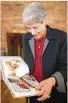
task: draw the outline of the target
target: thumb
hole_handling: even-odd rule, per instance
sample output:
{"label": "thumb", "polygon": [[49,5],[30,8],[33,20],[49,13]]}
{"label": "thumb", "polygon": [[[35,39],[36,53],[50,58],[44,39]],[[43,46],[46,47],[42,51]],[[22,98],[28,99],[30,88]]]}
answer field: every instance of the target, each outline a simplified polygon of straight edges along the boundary
{"label": "thumb", "polygon": [[41,90],[41,89],[43,86],[44,85],[40,82],[37,88],[37,90]]}

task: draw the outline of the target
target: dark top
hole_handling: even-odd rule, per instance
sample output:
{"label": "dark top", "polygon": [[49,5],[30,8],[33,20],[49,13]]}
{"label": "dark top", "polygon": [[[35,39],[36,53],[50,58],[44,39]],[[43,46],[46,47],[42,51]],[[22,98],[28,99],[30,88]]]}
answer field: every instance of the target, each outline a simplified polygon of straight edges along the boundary
{"label": "dark top", "polygon": [[[66,99],[65,100],[66,96],[66,90],[67,72],[66,67],[67,69],[67,37],[66,32],[47,26],[47,31],[46,38],[44,42],[44,46],[42,58],[43,72],[44,77],[45,79],[50,77],[53,76],[56,78],[57,82],[57,86],[54,87],[51,93],[51,98],[46,101],[49,101],[44,103],[65,103]],[[34,44],[34,38],[29,32],[27,36],[27,34],[23,36],[23,40],[22,41],[23,45],[23,49],[24,59],[25,61],[28,65],[30,70],[30,74],[34,73],[33,72],[34,65],[35,61]]]}

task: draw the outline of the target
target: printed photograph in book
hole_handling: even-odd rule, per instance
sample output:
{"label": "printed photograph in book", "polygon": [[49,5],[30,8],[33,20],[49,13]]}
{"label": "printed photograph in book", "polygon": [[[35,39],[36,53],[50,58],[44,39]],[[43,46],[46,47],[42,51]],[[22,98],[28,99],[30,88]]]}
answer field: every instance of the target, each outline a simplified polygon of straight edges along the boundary
{"label": "printed photograph in book", "polygon": [[4,73],[5,77],[9,77],[13,76],[20,77],[26,74],[29,74],[29,70],[28,66],[20,56],[3,56],[1,57],[0,58],[1,64],[3,69],[2,69]]}
{"label": "printed photograph in book", "polygon": [[25,75],[21,77],[22,79],[32,86],[32,87],[37,88],[37,87],[39,83],[33,75]]}
{"label": "printed photograph in book", "polygon": [[[9,78],[7,83],[8,83],[8,87],[12,95],[14,98],[21,98],[21,97],[26,96],[26,97],[29,97],[29,96],[35,96],[38,92],[36,89],[38,85],[38,82],[37,81],[35,82],[37,84],[36,86],[34,85],[34,81],[32,76],[32,81],[30,81],[30,82],[29,81],[27,82],[25,80],[23,80],[23,78],[20,78],[18,80]],[[27,75],[26,75],[27,76]],[[29,76],[30,76],[30,75]],[[29,82],[29,83],[28,82]]]}

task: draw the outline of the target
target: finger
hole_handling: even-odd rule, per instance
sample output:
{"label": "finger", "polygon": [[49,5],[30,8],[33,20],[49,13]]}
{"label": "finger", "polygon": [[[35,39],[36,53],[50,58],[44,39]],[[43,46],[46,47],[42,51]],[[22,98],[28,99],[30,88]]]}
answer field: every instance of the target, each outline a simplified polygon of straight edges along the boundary
{"label": "finger", "polygon": [[50,92],[47,88],[43,87],[42,86],[41,91],[40,89],[37,95],[38,96],[40,96],[44,94],[45,93],[49,95],[50,93]]}
{"label": "finger", "polygon": [[43,101],[49,97],[47,96],[49,95],[45,94],[36,100],[41,101]]}
{"label": "finger", "polygon": [[37,95],[38,96],[39,96],[43,95],[45,92],[43,89],[39,91]]}
{"label": "finger", "polygon": [[39,90],[44,86],[41,84],[40,83],[36,89]]}
{"label": "finger", "polygon": [[43,82],[39,82],[41,83],[39,84],[37,89],[40,90],[42,87],[47,88],[48,88],[47,83],[46,85],[44,81],[41,81]]}
{"label": "finger", "polygon": [[51,93],[51,89],[47,89],[46,92],[49,96]]}

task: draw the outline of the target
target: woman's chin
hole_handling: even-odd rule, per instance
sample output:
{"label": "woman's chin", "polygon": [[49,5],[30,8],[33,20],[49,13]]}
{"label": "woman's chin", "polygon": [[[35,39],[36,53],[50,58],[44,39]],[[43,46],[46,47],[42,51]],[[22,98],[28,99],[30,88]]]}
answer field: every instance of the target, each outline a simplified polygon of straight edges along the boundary
{"label": "woman's chin", "polygon": [[39,36],[35,36],[35,39],[40,39],[40,37]]}

